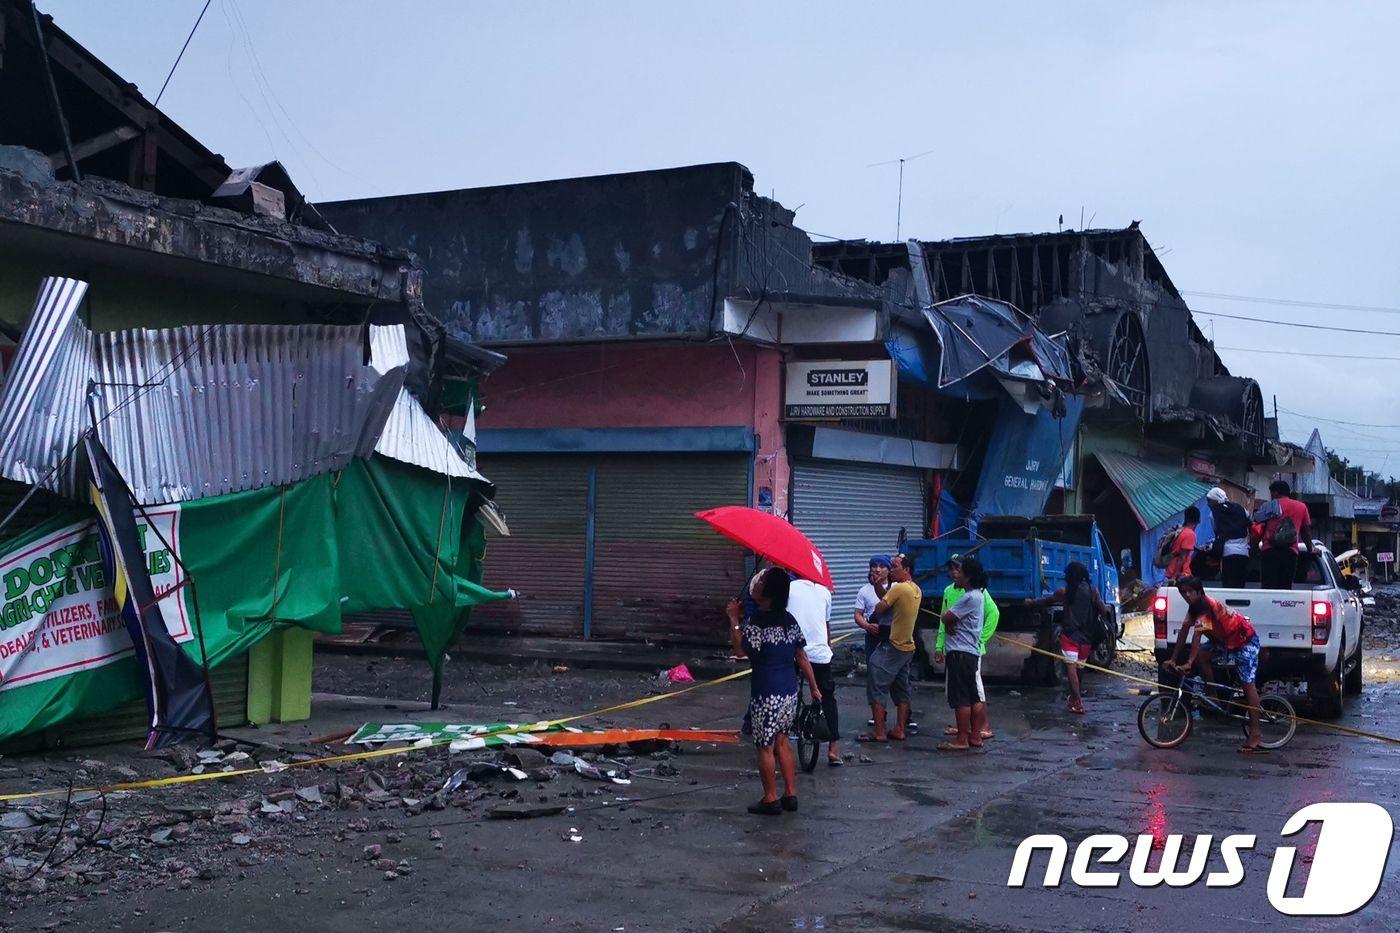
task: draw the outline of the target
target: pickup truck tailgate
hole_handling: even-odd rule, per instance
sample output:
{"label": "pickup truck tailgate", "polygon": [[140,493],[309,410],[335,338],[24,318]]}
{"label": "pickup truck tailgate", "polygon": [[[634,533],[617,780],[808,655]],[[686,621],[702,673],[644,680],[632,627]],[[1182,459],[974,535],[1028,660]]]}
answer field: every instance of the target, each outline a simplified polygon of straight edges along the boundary
{"label": "pickup truck tailgate", "polygon": [[[1259,637],[1262,648],[1311,648],[1312,595],[1309,590],[1231,590],[1213,589],[1210,594],[1225,603],[1228,607],[1248,618]],[[1168,613],[1168,641],[1174,640],[1185,616],[1186,604],[1176,592],[1172,590]]]}

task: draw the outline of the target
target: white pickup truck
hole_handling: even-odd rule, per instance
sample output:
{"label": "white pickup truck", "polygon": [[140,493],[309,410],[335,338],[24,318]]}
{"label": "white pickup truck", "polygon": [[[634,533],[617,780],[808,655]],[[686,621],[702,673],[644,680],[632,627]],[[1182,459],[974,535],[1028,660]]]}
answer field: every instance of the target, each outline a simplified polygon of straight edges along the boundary
{"label": "white pickup truck", "polygon": [[[1335,718],[1343,714],[1346,698],[1362,692],[1362,606],[1358,580],[1343,575],[1331,553],[1317,541],[1312,555],[1300,554],[1293,590],[1259,590],[1256,561],[1250,583],[1243,589],[1227,589],[1206,581],[1206,593],[1248,618],[1260,638],[1261,652],[1258,681],[1261,685],[1269,680],[1301,680],[1307,683],[1309,699],[1322,715]],[[1165,682],[1160,664],[1169,658],[1186,615],[1187,605],[1175,587],[1163,587],[1153,601],[1155,649],[1160,681]]]}

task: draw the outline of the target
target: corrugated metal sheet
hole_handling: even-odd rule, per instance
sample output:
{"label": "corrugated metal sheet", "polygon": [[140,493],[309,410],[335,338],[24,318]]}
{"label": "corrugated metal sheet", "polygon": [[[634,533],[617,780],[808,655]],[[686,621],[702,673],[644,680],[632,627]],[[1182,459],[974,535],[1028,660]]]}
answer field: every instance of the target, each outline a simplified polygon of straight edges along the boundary
{"label": "corrugated metal sheet", "polygon": [[[373,364],[365,365],[363,328],[322,325],[218,325],[91,334],[76,314],[87,286],[78,280],[46,278],[0,401],[0,475],[23,483],[37,484],[70,453],[95,412],[102,440],[139,500],[148,504],[191,500],[295,481],[337,469],[374,452],[450,476],[481,479],[403,386],[408,354],[402,325],[372,328]],[[46,485],[64,495],[77,496],[77,457],[73,455]],[[92,414],[86,404],[91,386]]]}
{"label": "corrugated metal sheet", "polygon": [[492,589],[515,588],[519,594],[517,599],[484,604],[473,609],[470,625],[472,631],[579,638],[583,633],[589,464],[583,456],[547,455],[482,455],[481,467],[498,482],[496,500],[511,531],[510,537],[490,540],[482,585]]}
{"label": "corrugated metal sheet", "polygon": [[1204,497],[1211,486],[1199,480],[1182,467],[1152,462],[1123,453],[1100,451],[1095,454],[1110,479],[1125,497],[1143,529],[1153,529]]}
{"label": "corrugated metal sheet", "polygon": [[[78,437],[73,425],[88,422],[85,404],[89,379],[93,377],[91,336],[84,327],[74,326],[77,311],[87,290],[87,283],[72,279],[49,277],[43,280],[26,332],[20,342],[0,402],[0,474],[32,485],[45,477],[74,447]],[[61,480],[49,484],[50,488],[61,488]]]}
{"label": "corrugated metal sheet", "polygon": [[[464,458],[450,440],[406,389],[401,389],[375,446],[375,451],[385,456],[448,476],[479,480],[485,480]],[[403,325],[371,326],[372,367],[385,375],[400,366],[406,367],[410,359]]]}
{"label": "corrugated metal sheet", "polygon": [[729,641],[724,607],[728,599],[742,592],[746,577],[744,551],[695,518],[694,512],[723,505],[748,503],[749,454],[672,454],[668,455],[612,455],[597,458],[592,636],[602,638],[717,645]]}
{"label": "corrugated metal sheet", "polygon": [[818,546],[831,570],[836,587],[832,604],[832,634],[858,630],[853,619],[856,595],[868,579],[869,558],[876,553],[893,554],[902,527],[911,539],[925,536],[925,494],[920,470],[834,462],[830,463],[800,463],[794,467],[792,490],[792,522]]}

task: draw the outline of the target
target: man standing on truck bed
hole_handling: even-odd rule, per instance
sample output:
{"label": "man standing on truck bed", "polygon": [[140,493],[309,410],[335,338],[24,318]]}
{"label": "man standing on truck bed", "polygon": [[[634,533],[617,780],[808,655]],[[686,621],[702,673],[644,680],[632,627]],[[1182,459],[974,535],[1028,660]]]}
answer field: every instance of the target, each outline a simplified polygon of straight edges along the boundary
{"label": "man standing on truck bed", "polygon": [[1306,505],[1292,496],[1291,488],[1286,481],[1276,480],[1269,485],[1271,500],[1254,513],[1261,547],[1261,589],[1292,590],[1296,574],[1299,550],[1311,552],[1312,533],[1309,510]]}
{"label": "man standing on truck bed", "polygon": [[1196,530],[1201,518],[1199,509],[1193,505],[1185,509],[1183,515],[1183,525],[1174,537],[1171,547],[1171,557],[1165,572],[1167,581],[1172,581],[1192,574],[1191,565],[1197,539]]}
{"label": "man standing on truck bed", "polygon": [[1250,525],[1249,514],[1238,504],[1230,501],[1224,489],[1218,486],[1212,488],[1206,496],[1212,514],[1215,533],[1213,549],[1220,560],[1221,568],[1220,578],[1222,587],[1235,589],[1244,588],[1247,582],[1250,551],[1249,541]]}

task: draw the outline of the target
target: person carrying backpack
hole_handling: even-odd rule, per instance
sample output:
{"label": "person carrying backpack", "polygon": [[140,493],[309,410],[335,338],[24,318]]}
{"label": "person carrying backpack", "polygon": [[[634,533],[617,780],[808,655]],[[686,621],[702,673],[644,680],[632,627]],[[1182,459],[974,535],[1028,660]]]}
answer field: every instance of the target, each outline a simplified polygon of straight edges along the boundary
{"label": "person carrying backpack", "polygon": [[1285,480],[1275,480],[1269,487],[1271,500],[1253,514],[1261,549],[1261,589],[1291,590],[1295,579],[1299,553],[1312,553],[1312,533],[1309,510],[1305,504],[1293,497],[1291,488]]}

